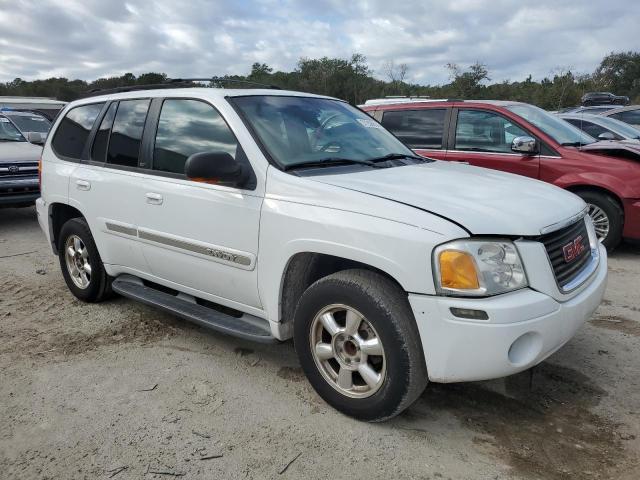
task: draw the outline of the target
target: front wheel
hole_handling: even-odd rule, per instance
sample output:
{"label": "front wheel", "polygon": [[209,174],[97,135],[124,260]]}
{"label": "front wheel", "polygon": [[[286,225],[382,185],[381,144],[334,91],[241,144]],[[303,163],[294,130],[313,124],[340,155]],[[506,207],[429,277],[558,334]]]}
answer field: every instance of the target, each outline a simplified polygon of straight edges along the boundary
{"label": "front wheel", "polygon": [[427,382],[427,372],[419,332],[405,294],[398,285],[381,275],[367,270],[346,270],[322,278],[309,287],[301,297],[294,316],[294,344],[303,369],[313,387],[324,400],[339,411],[361,420],[380,421],[393,417],[412,404],[424,390]]}
{"label": "front wheel", "polygon": [[593,222],[598,240],[610,251],[614,250],[621,242],[624,223],[624,212],[616,200],[609,195],[603,193],[592,191],[582,191],[577,193],[587,204],[589,209],[588,212]]}

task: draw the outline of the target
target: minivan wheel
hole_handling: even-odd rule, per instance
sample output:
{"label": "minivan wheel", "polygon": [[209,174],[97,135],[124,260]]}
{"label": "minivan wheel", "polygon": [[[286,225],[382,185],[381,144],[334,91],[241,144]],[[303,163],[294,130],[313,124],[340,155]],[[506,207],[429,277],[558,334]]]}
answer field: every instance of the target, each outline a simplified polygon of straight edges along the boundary
{"label": "minivan wheel", "polygon": [[361,420],[382,421],[395,416],[413,403],[423,391],[427,383],[427,372],[419,333],[405,293],[398,285],[380,274],[366,270],[346,270],[322,278],[309,287],[299,300],[294,317],[294,343],[302,367],[312,386],[324,400],[339,411]]}
{"label": "minivan wheel", "polygon": [[78,299],[88,302],[99,302],[111,296],[111,278],[107,275],[88,225],[84,219],[76,218],[66,221],[61,230],[58,245],[58,252],[61,269],[67,286]]}
{"label": "minivan wheel", "polygon": [[624,214],[622,209],[616,201],[611,196],[599,192],[589,191],[582,191],[577,193],[587,204],[589,209],[588,212],[593,222],[596,233],[600,242],[610,251],[614,250],[618,246],[622,239],[622,234],[624,222]]}

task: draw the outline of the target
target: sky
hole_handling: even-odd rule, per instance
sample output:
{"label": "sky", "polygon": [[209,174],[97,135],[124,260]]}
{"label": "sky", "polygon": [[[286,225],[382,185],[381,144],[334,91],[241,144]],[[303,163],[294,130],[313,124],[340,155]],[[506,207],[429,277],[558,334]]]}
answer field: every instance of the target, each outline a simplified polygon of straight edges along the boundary
{"label": "sky", "polygon": [[385,79],[385,66],[390,62],[409,65],[406,81],[422,84],[442,84],[448,81],[447,62],[465,67],[477,61],[487,64],[492,81],[521,80],[531,74],[536,81],[567,67],[577,73],[591,73],[605,55],[613,51],[640,50],[640,1],[634,0],[333,0],[191,0],[184,2],[176,0],[0,0],[0,82],[18,77],[27,80],[57,76],[90,80],[104,76],[119,76],[125,73],[165,72],[170,77],[202,77],[248,73],[253,62],[265,63],[277,70],[291,71],[301,57],[318,58],[322,56],[348,58],[354,53],[364,54],[376,77]]}

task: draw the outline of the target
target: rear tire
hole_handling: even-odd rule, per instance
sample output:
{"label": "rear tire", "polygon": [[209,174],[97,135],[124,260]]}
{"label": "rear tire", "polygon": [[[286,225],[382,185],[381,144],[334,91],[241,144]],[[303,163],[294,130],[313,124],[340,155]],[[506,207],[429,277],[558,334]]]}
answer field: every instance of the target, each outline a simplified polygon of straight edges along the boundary
{"label": "rear tire", "polygon": [[294,316],[294,343],[302,367],[313,388],[332,407],[350,416],[367,421],[381,421],[394,417],[412,404],[424,390],[428,379],[422,344],[416,323],[405,293],[398,285],[380,274],[366,270],[346,270],[322,278],[309,287],[300,298]]}
{"label": "rear tire", "polygon": [[612,251],[621,243],[624,224],[624,213],[618,202],[611,196],[604,193],[593,191],[580,191],[576,193],[589,205],[589,213],[593,221],[600,241],[606,247],[608,251]]}
{"label": "rear tire", "polygon": [[59,236],[58,247],[58,255],[63,276],[70,291],[79,299],[86,302],[100,302],[112,296],[111,283],[112,278],[107,275],[87,222],[82,218],[73,218],[63,225]]}

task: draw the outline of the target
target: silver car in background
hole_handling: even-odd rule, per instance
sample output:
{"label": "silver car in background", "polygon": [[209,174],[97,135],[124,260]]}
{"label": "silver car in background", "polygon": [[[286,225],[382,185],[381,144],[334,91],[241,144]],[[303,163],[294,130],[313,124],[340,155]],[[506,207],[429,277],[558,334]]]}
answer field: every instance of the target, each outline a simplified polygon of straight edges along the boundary
{"label": "silver car in background", "polygon": [[640,130],[628,124],[611,117],[596,115],[577,113],[558,114],[558,116],[593,137],[599,140],[620,140],[631,141],[640,143]]}

